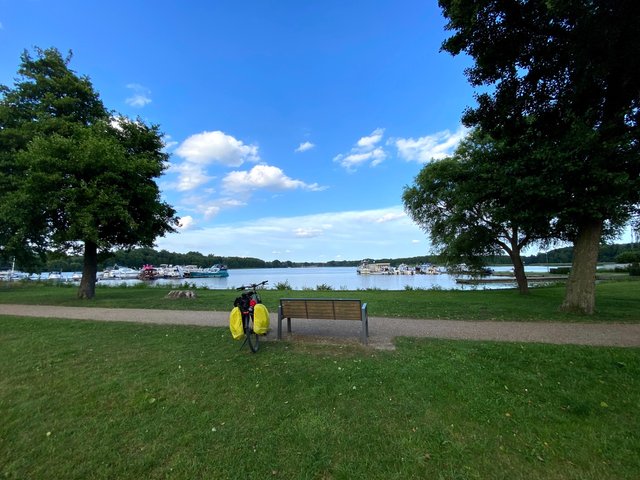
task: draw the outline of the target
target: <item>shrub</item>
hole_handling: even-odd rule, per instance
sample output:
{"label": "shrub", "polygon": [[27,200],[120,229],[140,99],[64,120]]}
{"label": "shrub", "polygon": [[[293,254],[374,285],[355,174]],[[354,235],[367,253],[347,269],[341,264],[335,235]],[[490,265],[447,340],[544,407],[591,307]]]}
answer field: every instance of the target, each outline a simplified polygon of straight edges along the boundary
{"label": "shrub", "polygon": [[636,262],[634,264],[633,262],[629,268],[629,272],[630,276],[640,276],[640,263]]}
{"label": "shrub", "polygon": [[316,286],[316,290],[319,291],[332,291],[333,289],[333,287],[327,284],[321,284]]}
{"label": "shrub", "polygon": [[555,267],[557,268],[552,268],[550,269],[550,273],[553,274],[566,275],[570,273],[570,267]]}
{"label": "shrub", "polygon": [[285,282],[278,282],[274,285],[274,289],[277,290],[291,290],[291,286],[288,281],[288,280],[283,281]]}

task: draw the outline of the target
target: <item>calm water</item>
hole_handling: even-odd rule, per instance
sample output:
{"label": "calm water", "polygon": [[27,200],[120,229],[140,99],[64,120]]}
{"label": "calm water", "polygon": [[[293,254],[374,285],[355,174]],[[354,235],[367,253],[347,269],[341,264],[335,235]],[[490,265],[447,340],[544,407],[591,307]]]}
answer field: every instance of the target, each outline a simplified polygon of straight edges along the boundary
{"label": "calm water", "polygon": [[[153,282],[157,284],[189,285],[204,286],[211,289],[230,289],[249,284],[268,280],[267,288],[274,288],[278,284],[288,283],[295,290],[311,289],[316,290],[319,285],[328,285],[334,290],[358,290],[362,289],[403,290],[409,287],[419,289],[456,289],[461,290],[507,288],[514,288],[514,283],[507,283],[489,284],[477,286],[456,284],[456,277],[448,274],[432,275],[358,275],[355,267],[314,267],[308,268],[235,269],[229,270],[229,277],[223,278],[207,278],[172,280],[161,279]],[[115,285],[140,283],[138,280],[109,280],[99,282],[100,285]],[[528,267],[527,272],[546,272],[548,267]],[[494,267],[494,271],[510,271],[512,267],[506,266]]]}

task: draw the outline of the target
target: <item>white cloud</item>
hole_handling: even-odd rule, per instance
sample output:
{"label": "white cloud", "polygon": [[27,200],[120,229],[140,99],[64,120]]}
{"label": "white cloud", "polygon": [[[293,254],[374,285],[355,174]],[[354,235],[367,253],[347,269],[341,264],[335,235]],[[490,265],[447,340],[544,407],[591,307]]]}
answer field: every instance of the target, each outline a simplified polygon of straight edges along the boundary
{"label": "white cloud", "polygon": [[255,145],[247,145],[232,136],[226,134],[221,131],[207,131],[197,134],[195,134],[188,138],[176,149],[175,153],[189,162],[206,165],[211,164],[218,164],[231,167],[236,167],[241,165],[246,161],[256,162],[260,160],[258,153],[258,147]]}
{"label": "white cloud", "polygon": [[294,231],[294,235],[299,238],[310,238],[317,237],[321,235],[322,235],[323,231],[322,229],[314,228],[296,228]]}
{"label": "white cloud", "polygon": [[360,138],[348,154],[340,154],[335,156],[333,160],[349,171],[353,172],[359,167],[366,164],[373,166],[377,166],[386,159],[387,155],[383,148],[377,145],[382,140],[384,133],[384,129],[379,128],[373,131],[371,135]]}
{"label": "white cloud", "polygon": [[[324,258],[340,258],[354,260],[365,258],[382,258],[425,255],[428,242],[418,243],[412,239],[423,238],[424,234],[405,213],[401,205],[383,209],[360,211],[329,212],[291,217],[268,217],[232,224],[219,224],[209,227],[186,231],[179,235],[171,234],[158,239],[158,247],[177,252],[200,251],[210,251],[213,238],[217,254],[227,256],[250,256],[267,260],[318,261]],[[238,241],[238,232],[242,232],[242,241]]]}
{"label": "white cloud", "polygon": [[165,134],[162,138],[162,139],[164,146],[164,150],[169,150],[176,146],[179,143],[176,141],[174,141],[170,135]]}
{"label": "white cloud", "polygon": [[180,218],[180,223],[179,227],[178,227],[180,231],[184,231],[188,230],[192,227],[194,226],[194,218],[188,215]]}
{"label": "white cloud", "polygon": [[178,181],[170,186],[179,191],[191,191],[205,184],[216,177],[208,176],[203,166],[187,162],[177,165],[173,165],[170,167],[170,171],[178,172]]}
{"label": "white cloud", "polygon": [[394,221],[405,218],[406,216],[407,215],[403,212],[389,212],[384,214],[378,218],[373,221],[376,223],[385,223]]}
{"label": "white cloud", "polygon": [[[200,220],[197,221],[198,224],[211,220],[224,210],[246,206],[246,203],[235,198],[222,198],[210,199],[208,195],[200,196],[196,195],[182,197],[182,205],[179,209],[197,216]],[[197,220],[193,219],[191,223],[195,224]]]}
{"label": "white cloud", "polygon": [[203,213],[205,220],[209,220],[216,216],[220,211],[221,210],[220,206],[216,205],[212,205],[205,207]]}
{"label": "white cloud", "polygon": [[125,87],[133,91],[132,95],[125,100],[125,104],[126,103],[131,106],[141,108],[152,102],[151,97],[151,91],[146,87],[142,85],[133,83],[135,84],[129,84]]}
{"label": "white cloud", "polygon": [[299,152],[298,153],[307,151],[313,149],[315,146],[316,145],[312,143],[307,141],[303,143],[302,143],[296,148],[295,152]]}
{"label": "white cloud", "polygon": [[[180,163],[171,164],[170,171],[177,173],[177,181],[167,183],[169,188],[181,191],[191,191],[206,184],[216,177],[209,175],[207,168],[212,165],[217,165],[225,167],[238,167],[246,161],[256,162],[260,160],[257,146],[245,144],[241,141],[220,131],[207,131],[192,135],[179,145],[174,153],[184,160]],[[165,148],[170,148],[176,143],[168,140],[172,137],[165,137]]]}
{"label": "white cloud", "polygon": [[223,190],[227,192],[246,192],[259,189],[265,189],[275,191],[302,189],[318,191],[325,189],[316,183],[308,184],[300,180],[295,180],[285,175],[283,171],[278,167],[266,165],[258,165],[253,167],[250,171],[234,171],[229,173],[223,180]]}
{"label": "white cloud", "polygon": [[360,153],[352,153],[346,156],[340,155],[334,158],[334,161],[338,161],[343,167],[350,171],[354,171],[357,167],[370,162],[371,166],[375,166],[381,163],[386,158],[386,154],[382,148],[379,147],[371,151]]}
{"label": "white cloud", "polygon": [[448,130],[443,131],[416,139],[411,138],[405,139],[401,138],[392,140],[398,150],[398,156],[408,161],[415,161],[421,163],[427,163],[434,159],[441,159],[451,155],[459,143],[466,135],[469,130],[462,126],[457,131],[452,133]]}
{"label": "white cloud", "polygon": [[364,137],[357,141],[357,146],[364,149],[368,149],[373,148],[376,144],[380,142],[382,138],[384,133],[384,129],[379,128],[373,131],[371,135]]}

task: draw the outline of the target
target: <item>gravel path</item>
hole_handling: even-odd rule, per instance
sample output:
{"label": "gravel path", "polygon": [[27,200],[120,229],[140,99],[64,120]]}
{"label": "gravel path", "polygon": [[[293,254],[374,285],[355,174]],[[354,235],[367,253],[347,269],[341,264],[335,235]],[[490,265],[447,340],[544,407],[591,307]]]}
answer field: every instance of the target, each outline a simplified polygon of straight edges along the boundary
{"label": "gravel path", "polygon": [[[640,324],[614,324],[573,323],[423,320],[376,317],[369,317],[370,345],[376,348],[393,349],[393,339],[398,336],[518,342],[530,342],[603,346],[640,347]],[[168,324],[227,327],[229,312],[163,310],[41,306],[0,304],[0,315],[30,316],[52,318]],[[294,338],[304,339],[310,337],[319,341],[331,339],[358,341],[359,327],[358,322],[345,321],[301,320],[292,319]],[[271,331],[266,339],[275,339],[277,324],[277,316],[271,313]]]}

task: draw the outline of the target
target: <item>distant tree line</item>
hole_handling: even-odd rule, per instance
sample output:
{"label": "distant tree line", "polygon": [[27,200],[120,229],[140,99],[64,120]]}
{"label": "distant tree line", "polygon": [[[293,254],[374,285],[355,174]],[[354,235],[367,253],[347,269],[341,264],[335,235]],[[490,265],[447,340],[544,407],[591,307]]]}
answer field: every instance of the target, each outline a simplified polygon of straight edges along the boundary
{"label": "distant tree line", "polygon": [[[353,260],[318,262],[267,261],[251,257],[229,257],[203,254],[198,252],[178,253],[162,250],[158,251],[146,247],[135,249],[118,251],[98,263],[98,269],[103,270],[115,265],[139,268],[146,264],[156,265],[195,265],[201,267],[223,264],[232,269],[311,267],[317,266],[326,267],[347,267],[360,265],[361,260]],[[15,269],[38,273],[45,271],[82,271],[83,258],[79,256],[68,256],[52,253],[36,267],[25,269],[17,261]],[[598,258],[598,262],[616,262],[625,263],[638,262],[640,258],[640,249],[637,244],[601,245]],[[573,247],[565,247],[524,257],[525,264],[571,264]],[[417,265],[426,263],[443,264],[442,260],[435,255],[412,257],[370,259],[378,263]],[[489,256],[484,258],[485,265],[507,265],[512,262],[506,254],[502,256]],[[0,265],[0,269],[10,268],[11,264]]]}

